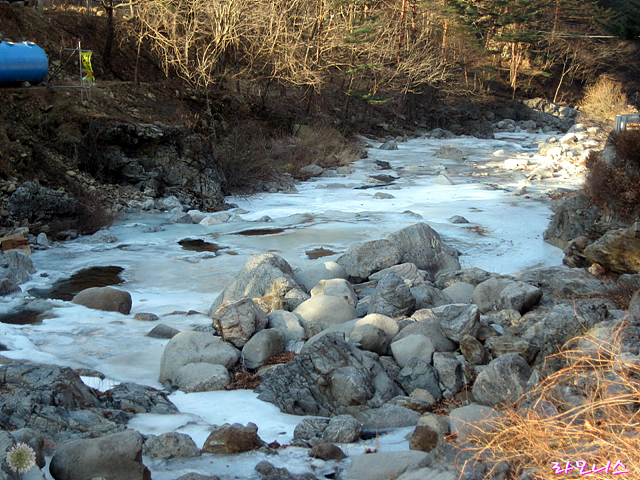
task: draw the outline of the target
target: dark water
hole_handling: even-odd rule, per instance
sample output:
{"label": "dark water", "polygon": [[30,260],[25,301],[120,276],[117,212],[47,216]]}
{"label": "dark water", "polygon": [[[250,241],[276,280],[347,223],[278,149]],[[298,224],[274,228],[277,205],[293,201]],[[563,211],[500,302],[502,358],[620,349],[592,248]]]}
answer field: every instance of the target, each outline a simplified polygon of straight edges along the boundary
{"label": "dark water", "polygon": [[45,300],[29,300],[7,312],[0,313],[0,323],[16,325],[24,325],[41,323],[45,318],[54,318],[53,309],[53,305]]}
{"label": "dark water", "polygon": [[226,249],[229,247],[223,247],[216,244],[199,239],[183,239],[178,242],[184,250],[202,252],[217,252],[217,251]]}
{"label": "dark water", "polygon": [[121,267],[115,266],[98,266],[78,271],[69,278],[56,281],[50,288],[44,289],[35,288],[28,291],[30,295],[40,298],[57,299],[59,300],[70,301],[76,294],[85,289],[93,287],[102,287],[120,284],[124,282],[119,275],[125,270]]}
{"label": "dark water", "polygon": [[333,255],[337,253],[337,252],[327,249],[323,247],[319,247],[311,250],[307,250],[305,253],[309,259],[315,260],[323,257]]}
{"label": "dark water", "polygon": [[264,228],[262,229],[254,229],[246,230],[238,232],[235,232],[235,234],[247,236],[254,236],[269,235],[281,233],[286,230],[282,228]]}

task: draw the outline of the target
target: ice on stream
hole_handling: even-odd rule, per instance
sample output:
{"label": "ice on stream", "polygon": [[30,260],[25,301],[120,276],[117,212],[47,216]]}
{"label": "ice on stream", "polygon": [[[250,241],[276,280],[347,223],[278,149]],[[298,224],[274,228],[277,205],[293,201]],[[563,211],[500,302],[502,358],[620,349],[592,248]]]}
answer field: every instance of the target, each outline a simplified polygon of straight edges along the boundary
{"label": "ice on stream", "polygon": [[[332,260],[353,242],[374,239],[419,221],[427,221],[448,244],[460,250],[462,267],[475,267],[510,275],[528,266],[561,264],[562,251],[543,242],[542,234],[552,214],[547,203],[539,200],[549,188],[576,188],[581,179],[550,179],[530,187],[531,198],[508,194],[524,183],[525,172],[512,172],[499,169],[506,158],[527,159],[533,166],[546,160],[536,155],[538,138],[530,134],[503,134],[496,141],[465,137],[443,140],[415,139],[399,144],[398,151],[369,150],[369,158],[354,162],[351,175],[314,178],[297,186],[298,194],[266,194],[255,197],[230,199],[241,207],[240,220],[212,226],[171,224],[168,214],[132,213],[109,229],[119,238],[114,244],[90,244],[81,238],[48,250],[35,251],[31,256],[37,271],[32,280],[22,286],[23,291],[45,287],[84,268],[110,265],[124,267],[122,288],[132,295],[133,307],[130,315],[92,310],[63,301],[51,300],[49,315],[37,325],[0,325],[0,342],[7,347],[4,357],[99,370],[107,376],[107,380],[84,379],[105,390],[117,382],[130,381],[162,388],[158,381],[160,357],[167,341],[145,336],[155,324],[132,319],[138,311],[158,314],[161,322],[182,330],[211,323],[204,313],[252,253],[273,252],[285,258],[292,266],[302,268],[314,261]],[[190,434],[201,448],[213,424],[255,422],[264,441],[285,444],[292,439],[293,429],[302,418],[284,414],[249,391],[173,394],[169,398],[180,408],[180,415],[137,415],[129,425],[145,434],[159,434],[173,430]],[[285,448],[277,457],[254,453],[161,461],[144,458],[155,480],[173,479],[188,472],[234,478],[258,478],[253,466],[264,458],[295,473],[310,471],[327,474],[337,464],[310,459],[305,449]],[[412,429],[401,429],[362,444],[341,446],[349,456],[360,454],[369,446],[384,451],[409,449],[405,436]],[[184,250],[177,242],[186,238],[199,239],[225,247],[216,253]],[[462,148],[467,156],[460,162],[433,157],[442,144]],[[399,178],[390,185],[383,188],[367,182],[367,176],[383,173]],[[283,229],[281,233],[247,237],[238,232],[256,228]],[[305,252],[322,247],[338,254],[311,261]],[[0,298],[0,310],[8,311],[25,300],[17,297]],[[440,174],[446,174],[455,185],[441,185],[432,181]],[[448,220],[455,214],[467,218],[470,224],[453,224]],[[376,170],[375,159],[390,162],[391,170]],[[373,199],[377,191],[394,195],[392,199]],[[256,222],[264,216],[270,216],[273,222]],[[150,226],[164,229],[147,234]]]}

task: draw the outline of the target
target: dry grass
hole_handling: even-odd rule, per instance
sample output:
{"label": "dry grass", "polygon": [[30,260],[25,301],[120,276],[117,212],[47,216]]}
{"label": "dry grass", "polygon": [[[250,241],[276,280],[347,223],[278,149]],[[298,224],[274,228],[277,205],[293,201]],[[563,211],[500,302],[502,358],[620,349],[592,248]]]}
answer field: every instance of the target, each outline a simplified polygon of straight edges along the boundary
{"label": "dry grass", "polygon": [[630,130],[612,134],[611,139],[615,147],[620,161],[614,165],[610,165],[601,160],[601,152],[593,152],[587,157],[586,166],[588,171],[585,180],[585,189],[596,205],[608,212],[609,216],[625,221],[634,221],[640,217],[640,191],[638,187],[640,180],[640,130]]}
{"label": "dry grass", "polygon": [[[535,390],[521,399],[517,408],[505,409],[504,417],[496,421],[494,431],[475,435],[466,446],[475,452],[474,459],[490,458],[497,463],[504,460],[508,462],[516,478],[524,471],[531,469],[536,471],[536,478],[551,478],[562,472],[552,468],[557,464],[564,469],[569,461],[573,467],[579,466],[576,462],[585,462],[585,471],[591,471],[594,465],[601,469],[611,462],[610,474],[604,471],[589,474],[590,479],[610,479],[615,465],[619,460],[628,471],[622,478],[628,480],[640,478],[640,429],[639,403],[640,399],[640,360],[623,353],[621,345],[627,331],[627,323],[613,332],[610,339],[605,341],[592,337],[583,337],[580,343],[592,345],[591,350],[567,349],[559,354],[567,361],[568,366],[543,380]],[[573,478],[581,476],[577,469],[569,474]],[[621,473],[621,466],[616,472]]]}
{"label": "dry grass", "polygon": [[308,175],[301,174],[300,170],[305,166],[314,164],[324,167],[348,165],[359,158],[358,150],[352,145],[335,129],[319,126],[302,126],[295,135],[273,138],[273,134],[256,123],[248,122],[232,128],[228,136],[214,146],[214,156],[224,172],[229,193],[252,193],[253,188],[260,183],[278,183],[284,180],[283,174],[287,173],[298,179],[307,179]]}
{"label": "dry grass", "polygon": [[622,83],[614,80],[604,74],[593,84],[586,88],[584,96],[578,105],[579,110],[589,119],[598,123],[605,123],[610,124],[615,121],[616,115],[622,114],[633,113],[629,107],[627,95],[623,92]]}

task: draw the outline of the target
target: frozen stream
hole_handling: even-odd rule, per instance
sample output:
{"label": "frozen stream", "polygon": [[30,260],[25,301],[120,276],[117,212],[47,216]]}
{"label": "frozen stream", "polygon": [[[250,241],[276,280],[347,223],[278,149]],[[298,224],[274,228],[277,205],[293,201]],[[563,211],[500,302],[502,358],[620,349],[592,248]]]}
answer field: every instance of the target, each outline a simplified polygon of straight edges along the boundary
{"label": "frozen stream", "polygon": [[[182,330],[212,323],[205,314],[184,314],[188,311],[206,312],[220,291],[230,282],[250,255],[269,251],[280,255],[295,267],[303,268],[311,262],[336,259],[337,254],[312,261],[305,252],[320,248],[341,254],[354,241],[373,239],[419,221],[426,221],[438,232],[446,243],[460,250],[462,267],[477,267],[509,275],[531,265],[560,265],[563,252],[543,242],[542,234],[552,214],[547,203],[538,200],[557,188],[575,188],[581,179],[550,179],[527,186],[530,197],[508,194],[523,184],[527,171],[547,160],[536,155],[539,137],[523,133],[502,134],[494,141],[467,137],[445,140],[415,139],[399,144],[399,150],[387,151],[371,148],[368,157],[353,164],[351,175],[315,178],[297,186],[298,194],[268,194],[248,199],[229,199],[248,213],[240,213],[241,220],[210,226],[169,223],[170,214],[131,214],[109,229],[119,238],[114,244],[88,244],[84,238],[31,254],[37,273],[21,289],[42,288],[85,267],[114,265],[124,268],[122,289],[131,293],[134,305],[130,315],[91,310],[62,301],[33,300],[35,305],[48,305],[50,317],[34,325],[0,325],[0,342],[8,347],[5,357],[76,367],[94,368],[109,377],[95,386],[105,389],[114,382],[130,381],[162,388],[157,381],[162,350],[168,341],[145,336],[155,325],[132,318],[139,311],[158,314],[160,322]],[[268,443],[276,440],[281,444],[289,443],[300,417],[281,414],[275,406],[260,402],[251,391],[173,394],[169,397],[183,413],[179,415],[138,415],[130,425],[143,433],[157,434],[174,430],[190,434],[201,448],[212,424],[255,422],[259,427],[259,436]],[[144,458],[155,480],[174,479],[186,472],[242,478],[260,478],[252,467],[265,457],[277,466],[286,466],[294,473],[331,471],[332,466],[309,458],[304,449],[288,448],[275,457],[254,453],[226,457],[206,455],[194,459],[159,461]],[[409,428],[379,438],[379,450],[407,450],[409,444],[403,439]],[[184,239],[202,239],[224,248],[216,253],[184,250],[177,242]],[[433,156],[442,144],[463,148],[467,157],[461,161],[444,160]],[[515,171],[503,169],[505,159],[529,159],[528,170]],[[399,178],[383,188],[367,181],[367,176],[381,174]],[[6,313],[26,300],[22,297],[1,297],[0,309]],[[261,235],[238,235],[248,229],[283,229],[280,233]],[[345,446],[347,455],[363,454],[364,444]],[[448,219],[457,214],[469,220],[470,224],[454,224]],[[434,183],[439,174],[446,174],[454,185]],[[389,161],[392,169],[376,169],[375,160]],[[372,197],[380,191],[395,198],[380,199]],[[148,228],[161,225],[163,230],[146,234]],[[264,215],[273,218],[272,222],[259,221]]]}

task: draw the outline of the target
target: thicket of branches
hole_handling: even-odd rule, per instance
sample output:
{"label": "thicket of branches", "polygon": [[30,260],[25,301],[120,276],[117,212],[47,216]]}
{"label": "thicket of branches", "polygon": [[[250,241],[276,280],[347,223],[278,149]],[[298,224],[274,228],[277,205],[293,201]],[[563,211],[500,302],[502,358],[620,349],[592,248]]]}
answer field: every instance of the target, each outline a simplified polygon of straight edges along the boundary
{"label": "thicket of branches", "polygon": [[495,80],[509,85],[513,92],[528,87],[534,77],[555,89],[555,100],[561,96],[563,87],[572,81],[590,82],[605,68],[621,61],[625,54],[625,43],[608,35],[605,26],[622,20],[614,12],[601,10],[594,0],[314,0],[146,0],[136,5],[134,22],[140,41],[147,39],[159,58],[167,75],[178,75],[192,86],[206,89],[213,85],[233,78],[257,82],[264,91],[273,86],[298,86],[319,93],[328,85],[339,86],[344,92],[371,102],[383,101],[384,92],[421,93],[429,89],[465,89],[469,92],[480,92]]}

